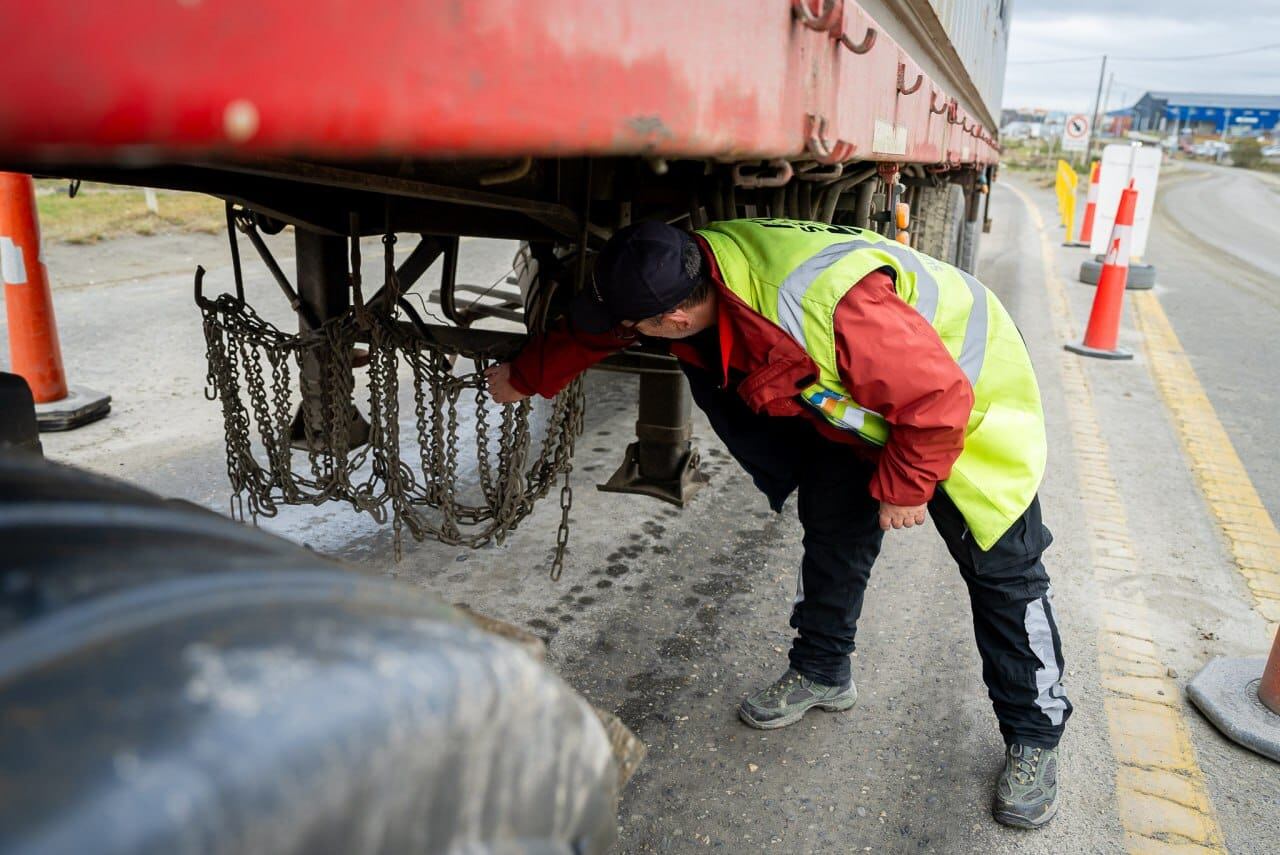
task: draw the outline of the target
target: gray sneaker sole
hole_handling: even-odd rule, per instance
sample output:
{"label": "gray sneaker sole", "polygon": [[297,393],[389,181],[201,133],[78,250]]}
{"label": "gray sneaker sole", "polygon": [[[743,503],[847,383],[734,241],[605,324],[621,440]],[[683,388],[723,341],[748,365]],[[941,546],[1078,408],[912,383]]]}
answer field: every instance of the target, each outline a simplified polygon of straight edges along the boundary
{"label": "gray sneaker sole", "polygon": [[1034,820],[1012,811],[1004,810],[997,806],[993,808],[993,818],[998,822],[1004,825],[1024,829],[1035,829],[1045,826],[1057,813],[1057,804],[1055,800],[1044,815]]}
{"label": "gray sneaker sole", "polygon": [[752,717],[743,705],[739,706],[738,711],[740,719],[749,726],[756,729],[767,730],[779,729],[799,722],[810,709],[819,709],[832,712],[844,711],[853,707],[856,702],[856,692],[851,690],[848,694],[837,696],[831,699],[813,702],[796,711],[775,719],[765,720],[758,720]]}

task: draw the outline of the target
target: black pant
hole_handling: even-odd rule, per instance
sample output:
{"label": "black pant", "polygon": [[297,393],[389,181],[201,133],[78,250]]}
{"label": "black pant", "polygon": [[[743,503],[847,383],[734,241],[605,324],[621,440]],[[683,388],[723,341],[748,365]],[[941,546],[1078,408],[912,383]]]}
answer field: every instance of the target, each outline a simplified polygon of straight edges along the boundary
{"label": "black pant", "polygon": [[[867,489],[875,467],[849,446],[826,439],[803,418],[769,418],[752,413],[734,393],[718,389],[708,373],[686,367],[696,402],[707,414],[714,429],[778,511],[792,490],[798,489],[798,514],[804,530],[804,549],[790,625],[798,631],[789,655],[792,667],[809,678],[828,685],[846,684],[851,677],[850,660],[866,586],[884,536],[878,525],[879,504]],[[983,676],[1006,743],[1056,747],[1072,708],[1061,685],[1064,663],[1052,606],[1049,578],[1040,557],[1053,539],[1041,520],[1038,498],[992,548],[983,552],[974,543],[962,515],[940,488],[929,505],[929,514],[957,564],[969,591],[978,648],[983,661]]]}

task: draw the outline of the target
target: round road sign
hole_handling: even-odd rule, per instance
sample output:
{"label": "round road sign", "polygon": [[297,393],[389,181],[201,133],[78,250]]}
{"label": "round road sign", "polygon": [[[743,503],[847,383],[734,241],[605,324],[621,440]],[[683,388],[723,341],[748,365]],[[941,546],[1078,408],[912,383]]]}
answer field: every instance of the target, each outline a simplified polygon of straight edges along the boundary
{"label": "round road sign", "polygon": [[1083,140],[1088,136],[1090,123],[1088,117],[1083,114],[1076,114],[1069,117],[1065,125],[1065,136],[1069,139],[1076,139]]}

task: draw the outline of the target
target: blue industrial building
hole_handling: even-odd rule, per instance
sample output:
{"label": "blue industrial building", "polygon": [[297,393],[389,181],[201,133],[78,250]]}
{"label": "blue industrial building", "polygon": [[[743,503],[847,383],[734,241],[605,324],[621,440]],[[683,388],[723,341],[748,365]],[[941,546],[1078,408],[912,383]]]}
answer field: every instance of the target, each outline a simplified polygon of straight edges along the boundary
{"label": "blue industrial building", "polygon": [[1163,133],[1173,133],[1180,130],[1203,134],[1253,135],[1273,132],[1280,121],[1280,95],[1247,95],[1200,93],[1148,92],[1132,108],[1133,130]]}

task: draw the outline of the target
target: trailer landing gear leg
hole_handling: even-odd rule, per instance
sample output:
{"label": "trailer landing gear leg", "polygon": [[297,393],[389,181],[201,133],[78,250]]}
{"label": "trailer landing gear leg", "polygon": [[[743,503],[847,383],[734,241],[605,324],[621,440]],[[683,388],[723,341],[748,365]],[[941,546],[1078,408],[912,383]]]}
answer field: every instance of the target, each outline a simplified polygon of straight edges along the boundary
{"label": "trailer landing gear leg", "polygon": [[606,484],[598,486],[601,491],[647,495],[683,507],[696,491],[710,480],[698,467],[700,454],[692,446],[690,417],[692,401],[685,377],[679,370],[641,373],[639,403],[639,416],[636,426],[637,441],[628,446],[623,463]]}
{"label": "trailer landing gear leg", "polygon": [[[312,317],[319,324],[343,314],[350,306],[346,238],[326,236],[297,227],[295,238],[298,298],[309,312],[300,313],[299,324],[303,332],[312,327],[305,318]],[[330,421],[327,415],[331,399],[340,393],[328,380],[333,368],[327,363],[334,358],[331,353],[306,353],[302,358],[300,381],[301,403],[292,423],[291,446],[308,451],[310,436],[320,449],[329,445],[324,433]],[[348,394],[334,404],[348,412],[348,450],[358,447],[368,442],[369,424],[355,407],[352,396]]]}

